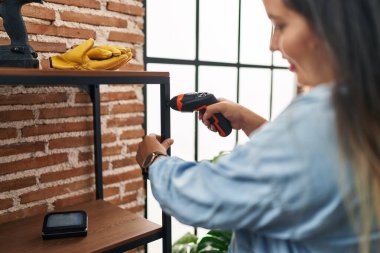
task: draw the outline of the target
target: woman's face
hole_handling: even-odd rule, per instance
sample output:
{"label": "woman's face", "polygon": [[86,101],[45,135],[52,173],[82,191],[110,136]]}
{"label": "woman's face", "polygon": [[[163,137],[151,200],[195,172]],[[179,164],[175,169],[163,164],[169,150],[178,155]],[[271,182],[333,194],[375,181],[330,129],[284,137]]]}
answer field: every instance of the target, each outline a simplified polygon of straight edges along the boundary
{"label": "woman's face", "polygon": [[290,70],[296,73],[298,82],[303,85],[314,86],[323,83],[334,81],[333,72],[333,67],[331,59],[325,45],[315,33],[305,18],[301,15],[287,7],[282,0],[263,0],[266,11],[274,26],[273,33],[271,38],[270,51],[280,51],[284,59],[288,60],[290,64]]}

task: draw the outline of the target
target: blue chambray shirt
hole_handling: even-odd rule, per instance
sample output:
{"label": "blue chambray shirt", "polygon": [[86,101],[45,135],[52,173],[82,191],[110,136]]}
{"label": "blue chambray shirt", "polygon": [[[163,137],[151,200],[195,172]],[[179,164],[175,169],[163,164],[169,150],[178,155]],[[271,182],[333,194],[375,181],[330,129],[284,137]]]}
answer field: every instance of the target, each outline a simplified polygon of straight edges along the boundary
{"label": "blue chambray shirt", "polygon": [[[198,162],[188,162],[176,157],[160,157],[150,168],[150,178],[153,194],[165,212],[186,224],[213,229],[228,229],[234,231],[233,238],[229,249],[229,253],[289,253],[317,252],[322,253],[359,253],[359,239],[353,230],[347,209],[357,216],[357,202],[353,194],[353,184],[351,167],[344,162],[339,154],[335,124],[335,115],[331,102],[332,87],[325,85],[320,85],[307,94],[297,97],[279,117],[251,134],[249,142],[236,147],[230,154],[220,159],[216,165],[206,161]],[[372,252],[380,252],[378,229],[372,233]],[[344,202],[350,196],[352,201]]]}

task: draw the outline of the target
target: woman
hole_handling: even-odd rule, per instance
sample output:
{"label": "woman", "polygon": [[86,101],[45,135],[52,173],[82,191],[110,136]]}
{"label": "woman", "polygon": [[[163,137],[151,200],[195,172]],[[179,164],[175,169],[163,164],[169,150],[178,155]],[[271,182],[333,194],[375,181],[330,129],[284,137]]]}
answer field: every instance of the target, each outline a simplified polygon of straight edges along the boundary
{"label": "woman", "polygon": [[[209,106],[201,118],[205,124],[214,130],[207,120],[213,113],[220,112],[231,121],[233,128],[242,130],[251,137],[247,144],[237,147],[215,165],[205,162],[187,162],[175,157],[160,155],[153,159],[149,171],[153,194],[165,212],[190,225],[234,230],[234,236],[229,251],[242,253],[249,252],[320,252],[327,253],[380,252],[379,218],[380,214],[380,101],[380,4],[378,0],[263,0],[268,15],[274,26],[270,49],[280,51],[290,64],[290,70],[294,71],[300,84],[312,87],[311,91],[296,98],[278,118],[270,123],[265,123],[262,118],[240,105],[225,101]],[[139,147],[136,160],[141,164],[150,165],[146,158],[151,152],[159,151],[164,154],[173,142],[170,138],[161,142],[156,135],[147,135]]]}

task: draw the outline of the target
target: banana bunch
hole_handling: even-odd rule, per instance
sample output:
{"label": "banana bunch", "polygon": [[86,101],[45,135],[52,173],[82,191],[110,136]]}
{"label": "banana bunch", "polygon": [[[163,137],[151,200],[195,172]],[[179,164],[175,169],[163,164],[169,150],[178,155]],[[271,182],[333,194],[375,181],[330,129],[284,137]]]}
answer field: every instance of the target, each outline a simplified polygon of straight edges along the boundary
{"label": "banana bunch", "polygon": [[133,56],[130,48],[128,48],[117,46],[100,46],[94,47],[94,40],[91,38],[74,48],[69,50],[65,53],[60,55],[50,57],[50,64],[52,68],[60,69],[91,70],[115,70],[119,68],[124,64],[130,60]]}

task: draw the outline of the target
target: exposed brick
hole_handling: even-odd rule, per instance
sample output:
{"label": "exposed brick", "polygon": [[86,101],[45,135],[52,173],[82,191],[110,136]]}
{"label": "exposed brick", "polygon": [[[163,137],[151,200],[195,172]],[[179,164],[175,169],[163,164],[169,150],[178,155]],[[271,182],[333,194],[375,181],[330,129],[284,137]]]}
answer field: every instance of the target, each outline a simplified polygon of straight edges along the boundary
{"label": "exposed brick", "polygon": [[43,142],[35,142],[33,143],[19,143],[1,146],[0,147],[0,156],[7,156],[25,153],[30,153],[40,151],[44,151],[45,149],[45,143]]}
{"label": "exposed brick", "polygon": [[40,60],[40,65],[41,69],[52,69],[52,66],[51,68],[49,59],[43,58]]}
{"label": "exposed brick", "polygon": [[20,196],[20,201],[22,204],[31,202],[50,198],[56,196],[58,196],[77,191],[81,189],[85,189],[91,187],[93,184],[93,180],[94,179],[90,178],[88,179],[79,181],[71,183],[61,185],[57,185],[53,187],[46,188],[26,193]]}
{"label": "exposed brick", "polygon": [[81,153],[83,152],[79,153],[78,157],[78,161],[84,161],[93,160],[94,158],[93,152],[91,152]]}
{"label": "exposed brick", "polygon": [[33,112],[30,110],[12,110],[10,111],[0,111],[0,122],[20,121],[23,120],[29,120],[34,118]]}
{"label": "exposed brick", "polygon": [[124,158],[120,160],[119,160],[112,161],[112,166],[114,169],[117,168],[133,165],[137,164],[136,163],[136,161],[135,157],[127,157],[125,158]]}
{"label": "exposed brick", "polygon": [[125,185],[124,191],[126,192],[135,191],[136,191],[144,187],[144,182],[141,180],[136,182],[131,182]]}
{"label": "exposed brick", "polygon": [[[37,52],[53,52],[62,53],[66,51],[66,44],[64,43],[43,42],[34,41],[29,41],[29,42],[33,49]],[[0,41],[0,45],[8,45],[10,44],[10,40],[6,38],[1,38]]]}
{"label": "exposed brick", "polygon": [[9,198],[7,199],[0,199],[0,210],[4,210],[9,208],[13,206],[13,200]]}
{"label": "exposed brick", "polygon": [[50,140],[49,143],[49,149],[50,149],[71,148],[85,146],[89,146],[93,145],[93,136],[82,136],[78,137],[68,137]]}
{"label": "exposed brick", "polygon": [[45,20],[54,21],[55,19],[55,11],[42,6],[38,6],[24,5],[22,8],[22,15],[25,16],[30,17],[37,18]]}
{"label": "exposed brick", "polygon": [[128,152],[136,152],[138,148],[138,143],[134,143],[136,144],[131,144],[127,146],[127,148]]}
{"label": "exposed brick", "polygon": [[126,92],[116,92],[102,93],[101,96],[101,101],[104,102],[114,101],[121,100],[127,100],[136,99],[137,97],[135,92],[133,91],[128,91]]}
{"label": "exposed brick", "polygon": [[3,175],[20,171],[24,171],[32,169],[41,168],[48,166],[64,163],[68,161],[68,157],[66,153],[61,153],[59,154],[54,154],[41,157],[31,158],[21,160],[7,163],[1,163],[0,166],[0,175]]}
{"label": "exposed brick", "polygon": [[14,128],[0,128],[0,139],[9,139],[17,137],[17,130]]}
{"label": "exposed brick", "polygon": [[25,137],[40,135],[44,135],[49,134],[65,132],[72,132],[85,131],[92,130],[92,124],[94,124],[90,121],[83,121],[81,122],[62,123],[52,124],[48,124],[31,126],[27,126],[22,129],[22,135]]}
{"label": "exposed brick", "polygon": [[121,18],[112,17],[108,17],[96,15],[79,13],[68,11],[62,11],[60,15],[62,20],[67,21],[75,22],[79,23],[83,23],[100,26],[109,26],[114,27],[125,28],[129,25],[128,24],[127,20],[119,19]]}
{"label": "exposed brick", "polygon": [[100,9],[100,2],[97,0],[80,0],[82,1],[74,0],[44,0],[47,2],[62,4],[66,5],[82,7],[90,8],[95,9]]}
{"label": "exposed brick", "polygon": [[83,92],[80,92],[75,95],[75,103],[91,103],[91,99],[89,95],[88,94]]}
{"label": "exposed brick", "polygon": [[37,205],[27,208],[19,210],[16,211],[11,213],[7,212],[3,214],[0,215],[0,224],[13,221],[19,219],[35,215],[45,213],[47,212],[47,205],[45,204],[40,204],[42,205]]}
{"label": "exposed brick", "polygon": [[86,194],[77,195],[72,197],[61,199],[59,199],[53,203],[55,207],[56,208],[60,208],[74,205],[79,204],[90,201],[95,199],[95,192],[93,191],[94,192],[84,193]]}
{"label": "exposed brick", "polygon": [[104,147],[102,150],[102,155],[105,156],[111,156],[120,155],[121,153],[121,151],[123,147],[121,146],[113,146],[111,147]]}
{"label": "exposed brick", "polygon": [[81,168],[75,168],[68,170],[45,173],[40,176],[40,182],[43,183],[61,180],[69,178],[71,178],[84,175],[93,173],[94,169],[92,165],[88,165],[90,166],[79,167]]}
{"label": "exposed brick", "polygon": [[135,116],[137,117],[121,118],[117,118],[111,119],[107,121],[107,127],[119,127],[135,125],[139,125],[144,123],[144,117],[140,116]]}
{"label": "exposed brick", "polygon": [[[128,100],[137,99],[137,96],[135,92],[133,91],[129,91],[125,92],[114,92],[102,93],[100,96],[101,102],[106,102],[122,100]],[[86,93],[80,92],[75,95],[75,102],[78,103],[91,103],[91,100],[88,94]]]}
{"label": "exposed brick", "polygon": [[[49,149],[70,148],[70,147],[91,146],[93,145],[93,134],[88,136],[72,137],[68,137],[50,140],[49,143]],[[108,143],[116,141],[116,137],[115,135],[110,133],[111,134],[106,134],[102,135],[102,143]]]}
{"label": "exposed brick", "polygon": [[104,197],[106,198],[111,196],[118,195],[120,194],[120,190],[119,187],[108,187],[110,188],[105,188],[104,191]]}
{"label": "exposed brick", "polygon": [[144,136],[145,136],[145,130],[143,129],[138,129],[136,130],[129,130],[122,132],[122,135],[121,133],[120,138],[121,140],[128,139],[140,138]]}
{"label": "exposed brick", "polygon": [[30,41],[30,44],[35,51],[40,52],[47,52],[62,53],[66,52],[66,43],[60,43],[48,42],[44,42]]}
{"label": "exposed brick", "polygon": [[[50,108],[40,109],[39,118],[42,119],[63,118],[85,116],[92,116],[92,107],[88,106],[81,106],[79,107],[59,108]],[[101,115],[105,115],[109,113],[108,107],[106,106],[101,106]]]}
{"label": "exposed brick", "polygon": [[144,104],[138,103],[131,103],[129,104],[120,104],[114,105],[111,111],[112,114],[131,113],[132,112],[143,112],[144,110]]}
{"label": "exposed brick", "polygon": [[0,105],[31,105],[36,104],[53,103],[57,103],[66,102],[67,100],[67,94],[65,93],[43,93],[41,94],[22,94],[4,95],[0,95]]}
{"label": "exposed brick", "polygon": [[124,173],[105,176],[104,175],[103,182],[105,185],[109,184],[118,183],[124,181],[131,180],[129,179],[138,178],[142,176],[141,171],[140,169],[136,169]]}
{"label": "exposed brick", "polygon": [[102,163],[102,170],[104,171],[109,169],[109,162],[106,161]]}
{"label": "exposed brick", "polygon": [[37,183],[36,178],[35,176],[32,176],[28,177],[10,180],[0,182],[0,192],[5,192],[13,190],[20,189],[32,186],[36,184]]}
{"label": "exposed brick", "polygon": [[111,203],[115,205],[119,205],[134,201],[138,200],[137,199],[137,195],[138,194],[134,193],[130,195],[124,196],[121,198],[116,198],[109,201]]}
{"label": "exposed brick", "polygon": [[115,142],[117,138],[116,139],[116,135],[112,133],[107,133],[109,134],[103,134],[102,137],[102,143],[108,143]]}
{"label": "exposed brick", "polygon": [[145,14],[145,9],[141,7],[133,5],[124,4],[115,2],[108,2],[107,5],[107,10],[123,13],[131,15],[140,16],[144,16]]}
{"label": "exposed brick", "polygon": [[[25,23],[27,30],[28,34],[48,35],[62,37],[76,38],[80,38],[84,39],[93,38],[95,39],[96,35],[96,32],[88,29],[76,28],[67,27],[63,26],[58,26],[41,24],[29,23],[31,22],[27,22]],[[2,20],[0,20],[0,30],[5,31]]]}
{"label": "exposed brick", "polygon": [[111,41],[116,41],[121,42],[132,43],[143,44],[144,42],[144,35],[138,34],[122,32],[112,31],[109,34],[108,40]]}
{"label": "exposed brick", "polygon": [[42,119],[63,118],[73,117],[84,116],[88,116],[92,115],[91,111],[91,107],[85,107],[81,106],[83,107],[79,107],[59,108],[50,108],[40,109],[39,118]]}

